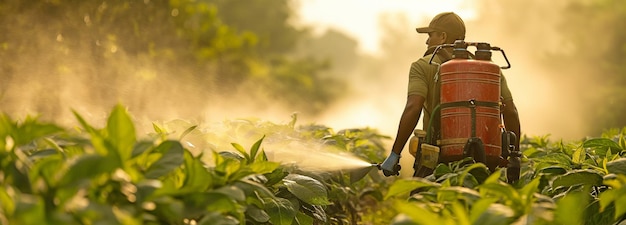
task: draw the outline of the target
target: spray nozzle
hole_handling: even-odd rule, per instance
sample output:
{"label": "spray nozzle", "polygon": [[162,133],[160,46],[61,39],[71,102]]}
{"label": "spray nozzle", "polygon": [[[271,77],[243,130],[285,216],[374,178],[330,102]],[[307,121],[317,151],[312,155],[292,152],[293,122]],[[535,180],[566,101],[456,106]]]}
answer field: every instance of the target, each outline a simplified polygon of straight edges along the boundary
{"label": "spray nozzle", "polygon": [[[401,166],[399,164],[395,166],[394,171],[387,171],[382,169],[382,163],[374,163],[370,165],[372,166],[370,167],[375,167],[379,170],[383,171],[383,172],[386,176],[390,176],[393,175],[397,176],[401,173],[398,172],[401,170]],[[391,174],[388,173],[391,172]]]}

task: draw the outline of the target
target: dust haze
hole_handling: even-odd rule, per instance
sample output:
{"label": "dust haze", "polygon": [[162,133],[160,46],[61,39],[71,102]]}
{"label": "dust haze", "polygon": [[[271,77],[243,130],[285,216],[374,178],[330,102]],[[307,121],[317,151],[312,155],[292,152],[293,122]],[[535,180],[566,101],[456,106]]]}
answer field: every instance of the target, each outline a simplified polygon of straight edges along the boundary
{"label": "dust haze", "polygon": [[[119,103],[124,104],[144,128],[154,121],[182,118],[193,121],[205,122],[244,117],[255,117],[277,122],[287,121],[298,109],[275,100],[261,92],[249,93],[245,87],[253,83],[240,84],[239,88],[220,88],[221,81],[201,78],[193,74],[204,73],[193,66],[181,64],[171,65],[152,60],[147,56],[130,55],[105,40],[97,44],[99,48],[106,48],[109,54],[102,59],[95,59],[86,42],[82,48],[64,48],[65,34],[52,32],[36,25],[32,30],[22,33],[38,47],[36,51],[12,57],[11,71],[2,71],[1,81],[0,102],[3,111],[14,115],[39,114],[45,119],[55,120],[63,124],[76,124],[71,108],[96,124],[103,122],[112,106]],[[568,50],[560,45],[567,39],[553,29],[564,24],[558,12],[564,7],[566,1],[552,1],[545,3],[538,1],[519,1],[526,3],[521,11],[518,4],[499,4],[502,8],[489,8],[489,1],[476,1],[477,18],[465,19],[468,30],[466,40],[488,42],[505,49],[513,68],[504,72],[520,113],[523,133],[530,136],[550,134],[553,139],[574,139],[597,134],[591,133],[586,125],[584,104],[579,99],[588,99],[579,91],[596,83],[578,74],[592,70],[584,65],[552,65],[548,62],[538,60],[551,52]],[[381,55],[362,55],[355,66],[342,76],[349,82],[351,88],[319,115],[302,114],[302,123],[312,122],[328,125],[336,129],[363,127],[372,127],[393,138],[406,100],[406,85],[410,63],[419,58],[425,50],[426,36],[415,33],[414,27],[428,24],[430,18],[425,16],[420,21],[412,21],[400,13],[383,15],[377,25],[382,28]],[[568,74],[567,79],[554,74],[558,71]],[[105,79],[97,74],[117,74]],[[501,63],[498,54],[493,54],[495,61]],[[26,14],[22,25],[30,23]]]}
{"label": "dust haze", "polygon": [[[595,63],[583,63],[562,65],[550,61],[550,55],[566,54],[573,49],[566,36],[558,31],[565,29],[574,29],[561,12],[566,6],[567,1],[516,1],[496,4],[492,1],[474,1],[477,14],[474,18],[464,18],[467,28],[466,41],[487,42],[504,50],[513,68],[503,71],[520,115],[522,133],[529,137],[549,135],[551,140],[576,140],[589,136],[599,136],[589,127],[594,123],[588,119],[592,113],[588,101],[599,98],[598,92],[593,93],[585,90],[599,90],[605,88],[592,76]],[[375,127],[388,136],[395,137],[400,116],[405,104],[408,73],[411,63],[421,57],[426,48],[425,44],[427,35],[415,33],[414,27],[425,26],[431,21],[429,16],[417,21],[410,21],[407,16],[400,13],[389,13],[380,17],[382,54],[374,60],[379,67],[372,69],[371,61],[366,61],[356,72],[361,77],[352,82],[359,89],[325,113],[323,120],[341,127],[360,126]],[[496,63],[504,66],[505,62],[500,53],[494,51],[493,58]],[[594,56],[579,56],[581,62],[591,62]],[[595,49],[600,56],[608,47]],[[420,121],[418,128],[422,126]]]}

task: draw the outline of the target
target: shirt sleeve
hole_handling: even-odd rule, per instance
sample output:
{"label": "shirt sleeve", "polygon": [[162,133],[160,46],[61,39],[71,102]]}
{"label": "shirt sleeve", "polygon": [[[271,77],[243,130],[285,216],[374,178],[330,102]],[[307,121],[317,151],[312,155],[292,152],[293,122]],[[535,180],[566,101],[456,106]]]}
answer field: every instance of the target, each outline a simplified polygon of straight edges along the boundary
{"label": "shirt sleeve", "polygon": [[411,66],[409,74],[408,91],[408,96],[413,95],[417,95],[421,96],[425,98],[427,97],[428,89],[428,87],[426,79],[424,70],[419,60],[417,61],[412,63]]}

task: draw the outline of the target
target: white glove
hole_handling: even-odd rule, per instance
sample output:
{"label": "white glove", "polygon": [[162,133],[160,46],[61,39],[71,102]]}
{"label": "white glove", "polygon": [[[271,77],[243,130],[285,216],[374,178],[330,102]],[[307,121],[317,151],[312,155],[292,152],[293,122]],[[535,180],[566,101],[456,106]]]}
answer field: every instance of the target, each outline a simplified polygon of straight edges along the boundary
{"label": "white glove", "polygon": [[398,175],[399,175],[400,166],[398,165],[400,157],[402,157],[400,155],[392,151],[390,154],[384,161],[381,165],[381,168],[385,176]]}

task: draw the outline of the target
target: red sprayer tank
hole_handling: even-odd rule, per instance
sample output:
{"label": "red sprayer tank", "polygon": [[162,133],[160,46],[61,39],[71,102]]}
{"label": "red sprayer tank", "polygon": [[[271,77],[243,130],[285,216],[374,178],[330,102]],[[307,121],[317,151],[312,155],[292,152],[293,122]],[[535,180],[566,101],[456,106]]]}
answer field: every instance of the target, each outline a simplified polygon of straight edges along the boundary
{"label": "red sprayer tank", "polygon": [[[440,65],[440,111],[441,115],[440,126],[441,133],[440,148],[440,162],[448,162],[460,160],[471,155],[477,162],[482,162],[493,167],[501,163],[502,143],[502,132],[500,112],[500,80],[501,76],[500,67],[491,61],[491,46],[487,43],[472,43],[457,41],[454,46],[454,58]],[[467,50],[468,45],[473,45],[477,47],[476,57],[472,58]]]}

